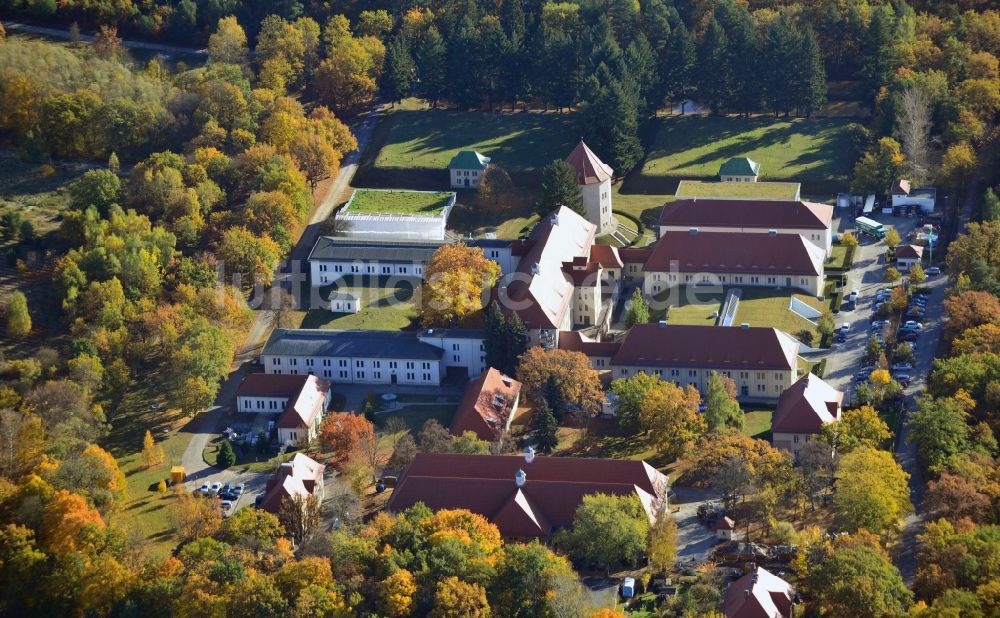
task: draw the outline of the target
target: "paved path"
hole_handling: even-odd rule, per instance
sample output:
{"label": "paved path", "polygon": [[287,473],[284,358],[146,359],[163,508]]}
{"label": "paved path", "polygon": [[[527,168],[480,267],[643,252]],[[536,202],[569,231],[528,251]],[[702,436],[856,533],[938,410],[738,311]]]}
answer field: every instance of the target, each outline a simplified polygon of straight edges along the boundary
{"label": "paved path", "polygon": [[720,494],[715,490],[673,486],[672,488],[676,495],[669,505],[678,528],[676,564],[687,564],[696,565],[708,561],[715,542],[713,532],[698,519],[697,512],[699,506],[707,502],[720,499]]}
{"label": "paved path", "polygon": [[[4,26],[8,32],[21,32],[68,40],[78,40],[90,42],[94,40],[95,36],[81,33],[75,34],[66,29],[62,29],[30,25],[17,22],[5,21]],[[207,55],[207,50],[131,40],[122,40],[122,46],[129,49],[136,49],[171,54]]]}

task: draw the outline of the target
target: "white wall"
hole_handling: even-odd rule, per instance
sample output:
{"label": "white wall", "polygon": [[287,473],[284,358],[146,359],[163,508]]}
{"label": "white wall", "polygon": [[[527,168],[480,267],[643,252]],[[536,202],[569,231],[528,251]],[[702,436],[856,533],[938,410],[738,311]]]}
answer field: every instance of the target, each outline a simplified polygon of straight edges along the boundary
{"label": "white wall", "polygon": [[248,396],[237,396],[237,412],[244,413],[260,413],[271,414],[281,412],[285,409],[290,397],[270,397]]}
{"label": "white wall", "polygon": [[421,334],[419,340],[444,350],[444,368],[454,367],[465,368],[468,372],[469,379],[473,379],[480,376],[486,368],[485,355],[485,347],[483,339],[447,337]]}
{"label": "white wall", "polygon": [[274,355],[260,355],[266,373],[300,375],[312,373],[321,378],[345,383],[392,384],[394,375],[397,384],[430,385],[438,385],[442,381],[441,361],[411,360],[402,359],[394,360],[366,358],[312,357],[294,357]]}
{"label": "white wall", "polygon": [[336,299],[330,301],[330,310],[335,313],[357,313],[360,309],[360,299]]}
{"label": "white wall", "polygon": [[511,247],[509,245],[505,247],[483,247],[484,256],[488,259],[497,263],[501,268],[501,275],[506,275],[516,270],[519,260],[512,255]]}
{"label": "white wall", "polygon": [[706,273],[663,272],[651,271],[644,274],[643,290],[644,296],[651,297],[677,285],[692,285],[696,284],[709,285],[780,288],[787,289],[797,289],[817,297],[822,294],[823,275],[761,275],[745,273],[720,274]]}
{"label": "white wall", "polygon": [[757,176],[730,175],[720,176],[721,182],[757,182]]}
{"label": "white wall", "polygon": [[398,276],[422,279],[425,267],[424,262],[389,262],[346,260],[332,260],[310,259],[311,286],[318,287],[336,282],[346,276],[357,275],[388,276]]}
{"label": "white wall", "polygon": [[612,232],[611,221],[612,217],[611,186],[610,179],[599,183],[581,186],[582,196],[587,215],[587,220],[597,226],[596,235],[602,235]]}
{"label": "white wall", "polygon": [[[485,170],[480,170],[450,169],[451,188],[477,188],[480,177]],[[465,184],[468,179],[468,185]]]}
{"label": "white wall", "polygon": [[935,204],[935,200],[926,198],[915,198],[905,195],[892,195],[892,206],[895,207],[911,206],[912,205],[919,206],[925,214],[931,214],[934,210]]}

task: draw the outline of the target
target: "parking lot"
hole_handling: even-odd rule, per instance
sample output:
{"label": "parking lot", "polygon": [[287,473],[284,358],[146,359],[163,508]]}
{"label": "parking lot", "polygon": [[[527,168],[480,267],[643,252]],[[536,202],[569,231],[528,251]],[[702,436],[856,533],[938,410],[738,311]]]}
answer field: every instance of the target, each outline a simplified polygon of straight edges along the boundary
{"label": "parking lot", "polygon": [[[862,237],[855,253],[854,265],[848,275],[847,291],[858,289],[859,299],[852,311],[843,309],[835,318],[836,327],[848,325],[843,341],[836,344],[827,357],[827,365],[824,379],[836,388],[846,392],[845,401],[853,401],[856,387],[855,376],[864,366],[865,345],[873,334],[871,326],[878,304],[876,295],[878,290],[892,286],[884,280],[885,264],[883,255],[886,249],[885,242]],[[916,337],[913,368],[895,372],[908,375],[910,379],[903,391],[910,395],[923,385],[932,362],[937,345],[942,317],[943,291],[946,285],[946,276],[938,275],[931,277],[922,285],[931,289],[921,319],[922,329]],[[895,227],[905,244],[917,226],[918,218],[877,215],[877,220],[887,227]],[[834,221],[839,233],[853,230],[853,217],[847,216]]]}

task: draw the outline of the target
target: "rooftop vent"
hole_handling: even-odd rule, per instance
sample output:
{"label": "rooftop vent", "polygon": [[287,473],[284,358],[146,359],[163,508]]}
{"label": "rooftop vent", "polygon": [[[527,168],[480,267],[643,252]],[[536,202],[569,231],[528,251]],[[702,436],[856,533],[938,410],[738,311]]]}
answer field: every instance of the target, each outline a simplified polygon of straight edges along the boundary
{"label": "rooftop vent", "polygon": [[531,268],[531,272],[534,276],[539,274],[539,264],[536,262],[532,264]]}
{"label": "rooftop vent", "polygon": [[769,229],[768,231],[768,235],[771,237],[776,237],[778,233],[776,229]]}
{"label": "rooftop vent", "polygon": [[557,213],[553,213],[550,217],[550,222],[553,226],[558,225],[559,221],[558,215]]}
{"label": "rooftop vent", "polygon": [[665,320],[660,320],[658,323],[659,328],[666,328],[667,324],[667,320],[663,319]]}
{"label": "rooftop vent", "polygon": [[750,328],[750,324],[748,323],[742,323],[741,322],[740,327],[743,330],[747,330]]}
{"label": "rooftop vent", "polygon": [[695,227],[688,228],[691,235],[697,235],[699,231],[699,228]]}
{"label": "rooftop vent", "polygon": [[517,487],[523,487],[526,482],[526,474],[523,470],[519,469],[515,475],[515,482]]}
{"label": "rooftop vent", "polygon": [[523,452],[526,463],[532,463],[535,456],[535,450],[531,446],[527,446]]}

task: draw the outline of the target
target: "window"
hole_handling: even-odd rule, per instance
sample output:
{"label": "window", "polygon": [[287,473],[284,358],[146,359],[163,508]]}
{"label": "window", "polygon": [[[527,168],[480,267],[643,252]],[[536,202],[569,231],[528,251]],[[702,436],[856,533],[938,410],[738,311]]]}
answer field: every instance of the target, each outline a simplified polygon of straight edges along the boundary
{"label": "window", "polygon": [[312,367],[314,363],[314,359],[310,358],[306,358],[308,359],[305,359],[305,365],[308,367]]}
{"label": "window", "polygon": [[339,366],[342,367],[347,367],[348,365],[348,361],[345,359],[340,359],[339,362]]}
{"label": "window", "polygon": [[295,366],[297,365],[297,359],[293,358],[289,360],[289,363],[290,365]]}
{"label": "window", "polygon": [[798,444],[799,442],[799,434],[798,436],[797,434],[793,436],[793,443]]}
{"label": "window", "polygon": [[776,279],[773,277],[768,277],[767,279],[767,283],[770,285],[772,285],[776,283]]}
{"label": "window", "polygon": [[605,359],[597,359],[596,361],[596,365],[601,367],[605,366]]}
{"label": "window", "polygon": [[328,367],[331,366],[331,360],[329,359],[323,359],[322,364],[324,367]]}
{"label": "window", "polygon": [[328,378],[332,377],[332,371],[328,370],[324,370],[323,372],[323,376],[326,378]]}
{"label": "window", "polygon": [[415,363],[413,362],[406,362],[405,364],[405,368],[408,369],[414,369],[415,367]]}
{"label": "window", "polygon": [[389,368],[392,369],[396,369],[397,367],[397,362],[395,361],[389,361]]}
{"label": "window", "polygon": [[774,379],[780,381],[782,378],[782,374],[777,372],[774,375]]}
{"label": "window", "polygon": [[672,369],[670,372],[671,377],[678,377],[680,372],[676,369]]}
{"label": "window", "polygon": [[454,351],[458,351],[460,349],[460,345],[456,343],[453,343],[453,349]]}
{"label": "window", "polygon": [[688,373],[688,377],[696,377],[697,375],[697,371],[695,370],[689,370]]}
{"label": "window", "polygon": [[339,264],[338,264],[334,266],[334,271],[339,273],[342,272],[343,272],[343,266]]}
{"label": "window", "polygon": [[279,365],[281,364],[281,360],[282,359],[274,357],[276,358],[272,358],[272,365]]}
{"label": "window", "polygon": [[382,273],[385,274],[390,274],[391,272],[391,267],[389,266],[383,266],[382,269]]}
{"label": "window", "polygon": [[766,390],[766,385],[760,384],[758,384],[757,387],[757,392],[765,392]]}
{"label": "window", "polygon": [[327,272],[327,265],[325,264],[320,264],[319,267],[319,271],[322,272]]}
{"label": "window", "polygon": [[343,370],[339,372],[341,378],[346,379],[348,376],[348,372]]}
{"label": "window", "polygon": [[382,375],[380,371],[375,371],[374,374],[374,379],[379,380],[382,378]]}
{"label": "window", "polygon": [[766,373],[762,372],[757,372],[756,379],[759,380],[765,380],[766,378]]}
{"label": "window", "polygon": [[759,282],[759,277],[755,276],[751,276],[750,279],[750,283],[753,284],[758,284]]}
{"label": "window", "polygon": [[749,375],[749,373],[745,371],[741,371],[739,374],[739,376],[740,378],[745,380],[748,379]]}
{"label": "window", "polygon": [[376,361],[378,360],[374,361],[373,362],[373,367],[376,368],[381,368],[381,361]]}
{"label": "window", "polygon": [[360,379],[365,379],[365,372],[362,370],[361,370],[357,372],[357,378]]}
{"label": "window", "polygon": [[423,369],[430,369],[430,363],[428,362],[424,362],[423,365]]}
{"label": "window", "polygon": [[[458,355],[453,355],[453,362],[457,363],[460,362],[460,356]],[[425,366],[424,368],[426,369],[427,367]]]}
{"label": "window", "polygon": [[423,380],[426,381],[430,381],[431,379],[431,374],[427,373],[424,373],[423,376]]}
{"label": "window", "polygon": [[356,367],[360,368],[364,367],[364,361],[362,360],[356,360]]}

